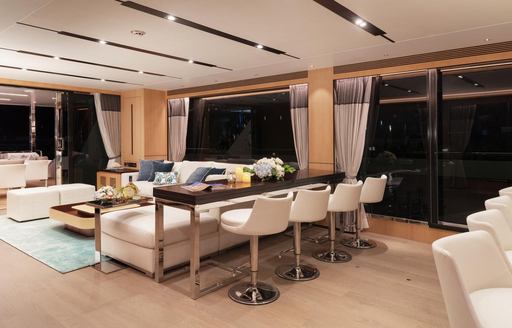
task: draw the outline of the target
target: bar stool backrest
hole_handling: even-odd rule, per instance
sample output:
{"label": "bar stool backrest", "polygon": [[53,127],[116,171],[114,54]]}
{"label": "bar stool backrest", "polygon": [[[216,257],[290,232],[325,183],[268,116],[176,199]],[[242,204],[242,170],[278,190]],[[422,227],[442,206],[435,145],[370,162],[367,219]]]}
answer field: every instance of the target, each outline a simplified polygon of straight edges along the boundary
{"label": "bar stool backrest", "polygon": [[508,188],[504,188],[500,190],[499,191],[499,195],[502,196],[508,196],[512,197],[512,187],[506,187]]}
{"label": "bar stool backrest", "polygon": [[324,190],[299,190],[294,202],[293,201],[290,217],[290,221],[299,222],[313,222],[322,220],[326,217],[331,187],[327,186]]}
{"label": "bar stool backrest", "polygon": [[506,219],[508,224],[512,229],[512,198],[509,196],[499,196],[497,197],[491,198],[485,201],[485,207],[487,210],[491,209],[495,209],[500,210]]}
{"label": "bar stool backrest", "polygon": [[363,184],[362,181],[359,181],[355,184],[349,184],[341,183],[337,185],[335,190],[333,194],[331,195],[329,200],[328,211],[333,212],[350,212],[358,209],[359,205],[359,201]]}
{"label": "bar stool backrest", "polygon": [[254,236],[275,234],[283,231],[287,228],[293,199],[293,194],[291,191],[286,198],[275,198],[261,197],[257,198],[255,202],[249,218],[246,222],[240,229],[240,233]]}
{"label": "bar stool backrest", "polygon": [[387,175],[383,175],[379,178],[367,177],[364,183],[361,194],[360,202],[365,204],[376,203],[381,202],[383,198],[385,189],[387,182]]}
{"label": "bar stool backrest", "polygon": [[485,231],[473,231],[442,238],[432,244],[433,253],[451,327],[456,328],[483,327],[478,319],[474,308],[471,302],[469,294],[478,290],[490,288],[512,288],[512,271],[502,251],[489,233]]}
{"label": "bar stool backrest", "polygon": [[490,209],[472,214],[467,217],[467,224],[470,231],[474,231],[481,230],[486,231],[493,236],[493,237],[498,243],[504,251],[512,250],[512,229],[503,215],[502,212],[496,209]]}

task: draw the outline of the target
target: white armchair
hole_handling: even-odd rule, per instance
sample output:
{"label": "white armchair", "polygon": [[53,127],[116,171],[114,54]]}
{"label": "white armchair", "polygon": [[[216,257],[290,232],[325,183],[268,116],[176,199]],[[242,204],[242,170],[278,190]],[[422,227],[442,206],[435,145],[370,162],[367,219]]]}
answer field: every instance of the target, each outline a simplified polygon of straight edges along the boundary
{"label": "white armchair", "polygon": [[48,176],[48,168],[51,161],[49,160],[25,160],[26,168],[26,181],[35,181],[33,180],[41,181],[45,181],[45,186],[47,186]]}
{"label": "white armchair", "polygon": [[26,164],[13,164],[11,165],[0,165],[0,188],[2,189],[21,188],[26,186]]}

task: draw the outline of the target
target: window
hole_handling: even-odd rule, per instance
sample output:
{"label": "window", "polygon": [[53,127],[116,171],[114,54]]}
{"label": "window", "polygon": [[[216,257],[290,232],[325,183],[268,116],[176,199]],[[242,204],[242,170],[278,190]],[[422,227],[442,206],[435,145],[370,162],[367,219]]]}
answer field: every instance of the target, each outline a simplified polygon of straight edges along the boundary
{"label": "window", "polygon": [[43,155],[48,157],[50,159],[54,159],[55,155],[55,111],[54,107],[36,107],[36,149],[41,151]]}
{"label": "window", "polygon": [[362,167],[364,176],[379,176],[385,173],[389,178],[383,202],[368,207],[369,211],[377,214],[423,220],[428,220],[429,214],[428,193],[427,136],[427,128],[426,77],[424,73],[414,76],[396,76],[383,78],[379,90],[380,102],[375,111],[369,113],[369,122],[366,143],[366,152]]}
{"label": "window", "polygon": [[26,106],[20,106],[0,105],[0,151],[25,151],[30,150],[30,107]]}
{"label": "window", "polygon": [[296,162],[292,128],[291,124],[289,91],[275,91],[277,92],[206,98],[191,98],[190,103],[188,126],[186,160],[218,160],[252,162],[262,157],[274,154],[289,162]]}

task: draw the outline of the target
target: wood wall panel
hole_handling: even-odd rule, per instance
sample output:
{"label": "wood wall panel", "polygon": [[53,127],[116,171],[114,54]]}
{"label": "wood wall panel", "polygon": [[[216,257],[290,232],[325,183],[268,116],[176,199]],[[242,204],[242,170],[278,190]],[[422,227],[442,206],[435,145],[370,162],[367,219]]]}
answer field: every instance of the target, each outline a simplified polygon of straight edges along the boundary
{"label": "wood wall panel", "polygon": [[150,90],[146,89],[144,92],[144,111],[145,115],[144,119],[145,131],[144,154],[145,158],[153,157],[158,157],[158,159],[166,159],[167,155],[167,118],[166,91]]}
{"label": "wood wall panel", "polygon": [[309,71],[308,77],[309,93],[308,115],[309,129],[309,163],[311,167],[328,167],[332,168],[334,163],[333,136],[333,68],[327,68]]}

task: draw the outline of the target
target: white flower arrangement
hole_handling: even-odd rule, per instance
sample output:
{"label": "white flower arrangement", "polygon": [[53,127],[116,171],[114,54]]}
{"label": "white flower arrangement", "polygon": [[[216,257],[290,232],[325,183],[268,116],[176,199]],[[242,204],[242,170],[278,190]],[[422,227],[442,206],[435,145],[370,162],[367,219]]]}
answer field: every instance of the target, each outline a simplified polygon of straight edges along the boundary
{"label": "white flower arrangement", "polygon": [[119,193],[118,192],[114,187],[110,186],[103,186],[96,191],[95,196],[96,199],[100,199],[104,200],[109,199],[113,199],[117,198]]}
{"label": "white flower arrangement", "polygon": [[104,186],[98,189],[95,193],[95,198],[99,200],[127,200],[132,199],[139,193],[137,188],[133,183],[128,185],[121,188],[117,189],[111,186]]}
{"label": "white flower arrangement", "polygon": [[277,157],[273,157],[269,158],[264,157],[256,162],[253,166],[253,173],[257,176],[264,181],[275,180],[283,180],[286,173],[291,173],[295,172],[295,169],[289,165],[285,164],[281,159]]}

